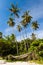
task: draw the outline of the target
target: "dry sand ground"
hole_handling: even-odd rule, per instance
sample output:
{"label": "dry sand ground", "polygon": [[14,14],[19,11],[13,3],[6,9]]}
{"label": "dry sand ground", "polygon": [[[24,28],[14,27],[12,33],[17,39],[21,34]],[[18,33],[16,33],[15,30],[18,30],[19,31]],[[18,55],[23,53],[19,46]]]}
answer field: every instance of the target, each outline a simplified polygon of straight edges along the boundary
{"label": "dry sand ground", "polygon": [[27,62],[7,62],[3,60],[0,60],[0,65],[41,65],[39,64]]}

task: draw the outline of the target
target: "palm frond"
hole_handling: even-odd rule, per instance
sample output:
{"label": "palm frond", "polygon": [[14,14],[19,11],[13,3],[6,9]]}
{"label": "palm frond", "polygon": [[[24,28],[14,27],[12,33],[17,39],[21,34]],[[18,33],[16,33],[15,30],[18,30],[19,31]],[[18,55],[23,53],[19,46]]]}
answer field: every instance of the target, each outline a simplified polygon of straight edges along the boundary
{"label": "palm frond", "polygon": [[18,13],[15,13],[15,14],[19,19],[19,17]]}
{"label": "palm frond", "polygon": [[12,4],[11,4],[12,8],[17,8]]}
{"label": "palm frond", "polygon": [[37,21],[33,21],[32,24],[32,28],[36,30],[39,28],[38,22]]}
{"label": "palm frond", "polygon": [[12,11],[12,9],[8,9],[11,11]]}

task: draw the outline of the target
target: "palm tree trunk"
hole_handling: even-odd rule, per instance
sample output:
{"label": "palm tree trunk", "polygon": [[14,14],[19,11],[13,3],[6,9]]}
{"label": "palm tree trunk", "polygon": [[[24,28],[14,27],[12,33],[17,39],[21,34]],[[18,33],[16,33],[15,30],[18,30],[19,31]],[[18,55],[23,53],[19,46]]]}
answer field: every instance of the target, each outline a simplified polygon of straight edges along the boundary
{"label": "palm tree trunk", "polygon": [[22,34],[24,40],[24,44],[25,48],[24,48],[26,52],[26,49],[25,38],[23,34],[23,31]]}
{"label": "palm tree trunk", "polygon": [[[16,46],[17,54],[18,56],[18,44],[16,40]],[[13,35],[14,33],[14,27],[13,29]]]}
{"label": "palm tree trunk", "polygon": [[[20,40],[21,38],[21,36],[22,32],[20,35]],[[22,44],[20,42],[21,46],[19,47],[22,47]],[[21,32],[21,31],[20,30],[20,32]],[[22,48],[21,49],[22,51]]]}
{"label": "palm tree trunk", "polygon": [[26,28],[25,29],[25,33],[27,39],[27,37]]}
{"label": "palm tree trunk", "polygon": [[16,40],[16,44],[17,54],[18,56],[18,45]]}
{"label": "palm tree trunk", "polygon": [[[28,42],[26,40],[26,49],[28,52]],[[25,32],[26,38],[27,40],[27,36],[26,29],[25,27]]]}

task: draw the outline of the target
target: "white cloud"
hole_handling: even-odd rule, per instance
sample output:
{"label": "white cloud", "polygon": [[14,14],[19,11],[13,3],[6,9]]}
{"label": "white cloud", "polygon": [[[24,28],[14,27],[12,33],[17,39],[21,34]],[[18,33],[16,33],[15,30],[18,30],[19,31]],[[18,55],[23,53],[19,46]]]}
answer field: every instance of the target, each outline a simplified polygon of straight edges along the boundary
{"label": "white cloud", "polygon": [[[41,30],[34,32],[36,35],[36,37],[41,39],[42,37],[43,39],[43,30]],[[25,38],[26,38],[25,35],[26,34],[23,34],[22,34],[21,38],[20,40],[20,36],[21,35],[17,36],[17,39],[18,41],[23,40]],[[28,34],[27,38],[32,38],[31,37],[32,32],[27,33],[27,36]],[[24,37],[24,38],[23,37],[23,35],[25,36]]]}
{"label": "white cloud", "polygon": [[[9,27],[11,28],[7,28],[4,33],[4,35],[11,35],[9,34],[14,33],[14,30],[17,31],[16,27],[13,28]],[[16,32],[17,36],[16,37],[17,41],[23,40],[25,37],[26,40],[26,36],[24,32],[22,33],[24,34],[19,35],[21,34],[18,35],[17,33],[19,32]],[[36,34],[37,38],[43,38],[43,30],[39,30],[34,32]],[[30,38],[31,38],[31,36],[32,32],[27,32],[27,37]],[[21,36],[21,37],[20,38],[20,36]],[[24,38],[23,37],[24,35]]]}
{"label": "white cloud", "polygon": [[[43,38],[43,30],[39,30],[34,32],[35,33],[37,38]],[[30,33],[28,33],[30,39],[31,35],[31,31]]]}
{"label": "white cloud", "polygon": [[43,38],[43,30],[40,30],[36,32],[37,36],[37,38]]}
{"label": "white cloud", "polygon": [[9,27],[5,29],[4,34],[5,35],[11,35],[9,34],[14,33],[15,30],[16,32],[16,27]]}

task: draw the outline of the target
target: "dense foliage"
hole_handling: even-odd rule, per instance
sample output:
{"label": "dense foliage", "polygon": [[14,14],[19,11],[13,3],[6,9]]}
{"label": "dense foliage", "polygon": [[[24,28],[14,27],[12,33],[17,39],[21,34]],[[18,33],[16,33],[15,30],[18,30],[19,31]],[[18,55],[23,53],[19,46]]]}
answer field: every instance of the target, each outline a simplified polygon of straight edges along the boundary
{"label": "dense foliage", "polygon": [[[10,55],[10,54],[16,56],[17,54],[17,44],[18,46],[18,55],[24,54],[25,53],[29,53],[30,55],[31,60],[32,59],[36,58],[35,59],[39,58],[37,59],[42,58],[43,58],[43,39],[38,39],[33,41],[30,39],[29,38],[21,41],[19,42],[16,41],[15,36],[13,38],[12,35],[10,36],[6,36],[5,38],[1,38],[0,41],[0,56],[4,57]],[[25,47],[24,42],[25,41],[26,46],[26,50]],[[28,46],[27,45],[28,42]],[[28,51],[27,50],[28,47]]]}

